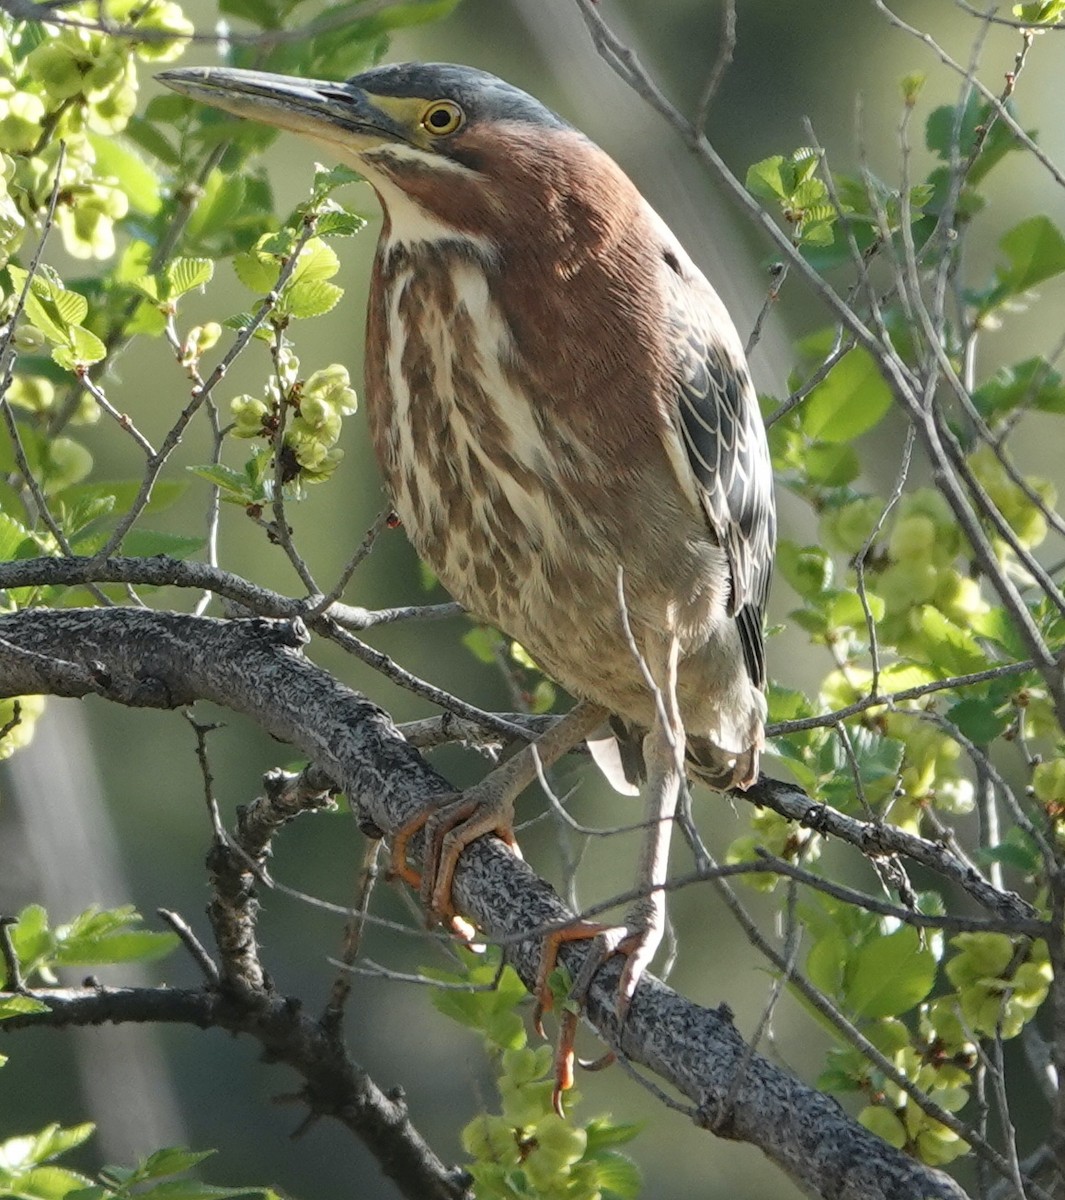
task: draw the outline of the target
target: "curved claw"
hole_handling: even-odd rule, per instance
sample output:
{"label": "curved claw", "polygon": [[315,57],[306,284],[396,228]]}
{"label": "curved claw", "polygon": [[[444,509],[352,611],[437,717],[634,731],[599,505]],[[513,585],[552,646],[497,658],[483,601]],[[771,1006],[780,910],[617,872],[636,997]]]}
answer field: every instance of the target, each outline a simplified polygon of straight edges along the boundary
{"label": "curved claw", "polygon": [[[542,1015],[553,1007],[553,998],[548,983],[562,945],[568,941],[591,940],[593,944],[569,993],[570,1002],[560,1017],[554,1060],[555,1083],[552,1098],[555,1111],[563,1117],[562,1092],[573,1086],[575,1057],[574,1045],[579,1015],[596,972],[615,953],[626,954],[627,961],[619,983],[618,1006],[619,1021],[624,1022],[635,990],[661,939],[661,926],[642,912],[634,915],[633,920],[624,926],[610,926],[581,921],[555,931],[545,937],[535,988],[534,1028],[543,1037]],[[616,1059],[612,1050],[597,1059],[579,1064],[591,1070],[600,1070]]]}
{"label": "curved claw", "polygon": [[[454,922],[457,914],[452,899],[453,878],[460,856],[467,846],[481,836],[494,833],[520,857],[512,826],[513,810],[511,800],[486,782],[462,793],[457,793],[443,803],[426,807],[393,834],[389,875],[418,890],[428,914]],[[424,829],[423,869],[420,873],[407,864],[407,853],[410,840]]]}

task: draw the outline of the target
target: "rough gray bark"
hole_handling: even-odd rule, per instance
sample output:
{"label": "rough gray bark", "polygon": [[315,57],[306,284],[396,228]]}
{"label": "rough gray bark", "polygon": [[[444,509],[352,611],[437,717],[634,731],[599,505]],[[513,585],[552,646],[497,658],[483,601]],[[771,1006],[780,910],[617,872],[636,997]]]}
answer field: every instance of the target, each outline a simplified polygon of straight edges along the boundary
{"label": "rough gray bark", "polygon": [[[272,735],[299,748],[331,776],[370,822],[387,834],[452,789],[401,736],[386,713],[303,657],[306,633],[298,620],[219,620],[122,608],[85,610],[24,611],[0,619],[0,695],[42,692],[71,696],[95,694],[129,705],[167,708],[205,699],[247,716]],[[755,1144],[808,1193],[837,1200],[960,1200],[966,1195],[954,1181],[898,1152],[851,1120],[832,1099],[805,1085],[749,1049],[726,1011],[702,1009],[647,975],[636,992],[626,1024],[619,1031],[614,1009],[619,966],[610,962],[597,974],[588,998],[587,1016],[599,1033],[634,1062],[650,1069],[690,1099],[699,1123],[718,1135]],[[496,839],[485,837],[467,849],[456,873],[455,894],[461,908],[506,949],[507,956],[528,986],[535,980],[542,930],[567,923],[572,916],[552,889]],[[561,958],[576,977],[586,949],[580,944],[565,949]]]}

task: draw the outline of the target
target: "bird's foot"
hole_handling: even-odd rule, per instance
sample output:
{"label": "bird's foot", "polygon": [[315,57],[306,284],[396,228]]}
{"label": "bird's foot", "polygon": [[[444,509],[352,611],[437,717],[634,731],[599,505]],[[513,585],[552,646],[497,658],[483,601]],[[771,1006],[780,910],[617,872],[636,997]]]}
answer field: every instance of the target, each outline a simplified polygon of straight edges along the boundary
{"label": "bird's foot", "polygon": [[[636,987],[660,944],[664,928],[664,906],[655,895],[631,909],[624,925],[606,925],[588,922],[578,922],[549,934],[545,939],[535,989],[534,1026],[543,1037],[542,1015],[554,1007],[554,996],[550,983],[560,949],[566,942],[589,939],[592,944],[562,1006],[555,1052],[553,1104],[556,1112],[563,1117],[562,1094],[573,1085],[575,1056],[574,1047],[578,1021],[594,976],[602,965],[615,953],[626,955],[626,962],[619,981],[617,1009],[619,1027],[624,1024]],[[600,1069],[614,1060],[613,1051],[596,1060],[580,1064],[589,1069]]]}
{"label": "bird's foot", "polygon": [[[487,834],[496,834],[517,856],[521,857],[513,832],[513,796],[490,775],[481,783],[439,804],[423,809],[394,834],[392,840],[390,874],[418,890],[428,913],[454,924],[457,918],[452,898],[453,879],[458,860],[465,848],[478,838]],[[413,836],[424,830],[425,841],[421,873],[408,865],[407,858],[408,846]]]}

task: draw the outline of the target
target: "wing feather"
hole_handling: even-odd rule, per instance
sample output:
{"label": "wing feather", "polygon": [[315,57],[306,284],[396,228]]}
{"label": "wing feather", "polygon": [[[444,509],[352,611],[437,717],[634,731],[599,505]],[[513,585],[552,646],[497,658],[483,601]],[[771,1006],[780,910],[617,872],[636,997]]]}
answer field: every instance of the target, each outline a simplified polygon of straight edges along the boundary
{"label": "wing feather", "polygon": [[671,282],[673,331],[677,367],[674,424],[686,454],[712,536],[727,555],[732,580],[727,612],[737,621],[747,672],[757,687],[766,686],[763,623],[772,570],[776,523],[771,465],[763,420],[740,340],[719,298],[698,274],[694,279],[674,276]]}

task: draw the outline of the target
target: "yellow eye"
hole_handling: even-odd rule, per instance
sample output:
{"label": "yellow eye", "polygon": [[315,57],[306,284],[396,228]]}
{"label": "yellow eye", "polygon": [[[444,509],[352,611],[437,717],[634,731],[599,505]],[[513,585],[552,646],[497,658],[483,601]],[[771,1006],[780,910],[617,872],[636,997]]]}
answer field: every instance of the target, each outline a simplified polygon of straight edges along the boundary
{"label": "yellow eye", "polygon": [[421,117],[421,124],[423,128],[433,135],[442,136],[455,132],[464,122],[465,115],[461,107],[449,100],[436,100],[426,108]]}

